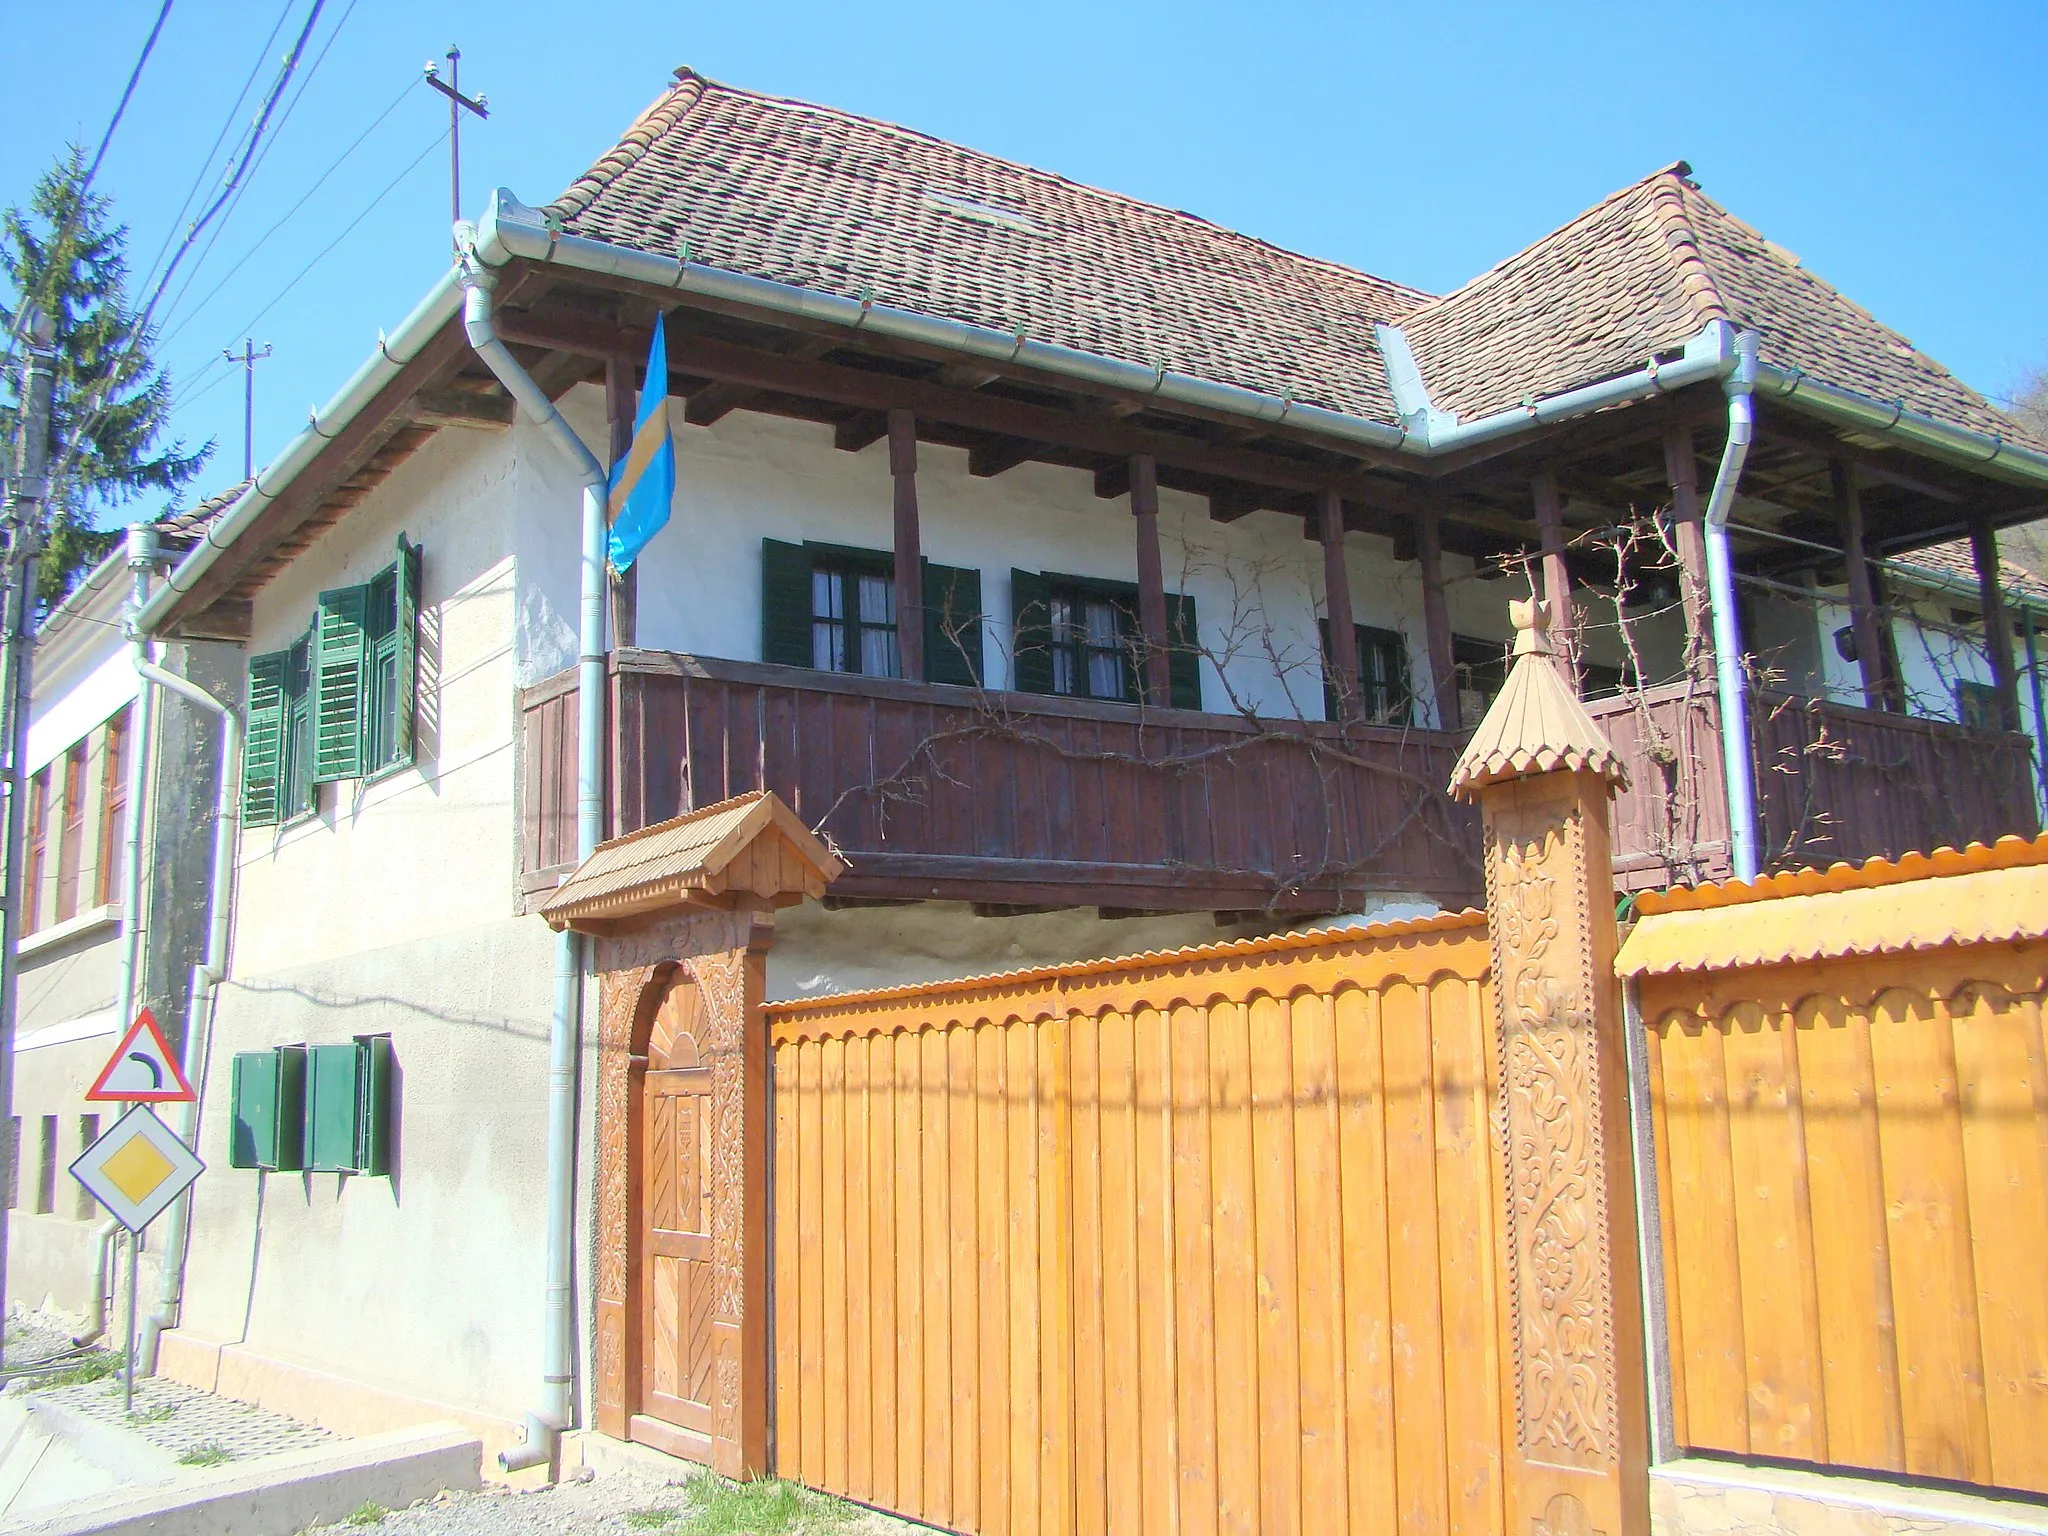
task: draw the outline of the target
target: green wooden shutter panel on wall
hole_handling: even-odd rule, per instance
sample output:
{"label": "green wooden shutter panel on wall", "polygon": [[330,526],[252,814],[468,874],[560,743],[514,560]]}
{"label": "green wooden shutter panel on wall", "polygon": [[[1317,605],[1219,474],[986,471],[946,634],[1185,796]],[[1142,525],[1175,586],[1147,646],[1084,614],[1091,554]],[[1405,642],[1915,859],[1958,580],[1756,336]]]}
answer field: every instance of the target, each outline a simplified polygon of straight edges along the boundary
{"label": "green wooden shutter panel on wall", "polygon": [[1173,708],[1198,710],[1202,707],[1200,661],[1195,603],[1191,596],[1168,594],[1169,670],[1169,702]]}
{"label": "green wooden shutter panel on wall", "polygon": [[1028,693],[1049,694],[1053,691],[1053,659],[1050,647],[1050,586],[1041,574],[1012,569],[1011,575],[1013,628],[1012,632],[1011,689]]}
{"label": "green wooden shutter panel on wall", "polygon": [[365,633],[369,602],[369,585],[323,591],[318,598],[315,650],[314,784],[358,777],[362,771],[363,700],[367,649]]}
{"label": "green wooden shutter panel on wall", "polygon": [[250,661],[244,745],[242,820],[246,826],[275,825],[279,819],[287,710],[285,686],[290,656],[288,650],[253,656]]}
{"label": "green wooden shutter panel on wall", "polygon": [[415,716],[418,693],[417,687],[421,546],[408,543],[403,532],[398,536],[398,559],[396,565],[396,626],[397,650],[395,716],[393,724],[391,757],[387,766],[410,766],[415,760]]}
{"label": "green wooden shutter panel on wall", "polygon": [[306,1047],[294,1045],[266,1051],[239,1053],[234,1057],[231,1084],[229,1167],[293,1172],[302,1168]]}
{"label": "green wooden shutter panel on wall", "polygon": [[294,644],[288,654],[284,690],[286,704],[284,765],[279,800],[279,820],[284,823],[317,811],[317,786],[313,776],[314,687],[312,655],[316,639],[311,630]]}
{"label": "green wooden shutter panel on wall", "polygon": [[983,617],[980,570],[955,568],[924,561],[922,579],[925,616],[925,666],[928,681],[978,687],[983,677]]}
{"label": "green wooden shutter panel on wall", "polygon": [[762,542],[762,660],[767,663],[807,667],[812,665],[812,558],[804,547],[764,538]]}

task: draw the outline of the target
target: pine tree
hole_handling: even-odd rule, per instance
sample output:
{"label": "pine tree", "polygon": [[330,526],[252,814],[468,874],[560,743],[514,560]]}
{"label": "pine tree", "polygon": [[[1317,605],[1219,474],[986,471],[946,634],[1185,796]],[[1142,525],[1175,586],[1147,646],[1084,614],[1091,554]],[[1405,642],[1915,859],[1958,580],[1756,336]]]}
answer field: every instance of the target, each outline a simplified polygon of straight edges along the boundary
{"label": "pine tree", "polygon": [[[8,291],[0,300],[0,325],[12,328],[19,305],[31,300],[55,319],[58,356],[52,412],[54,447],[52,465],[75,442],[68,472],[54,485],[41,574],[41,598],[53,605],[118,542],[119,533],[98,529],[95,518],[155,491],[175,497],[197,476],[213,450],[211,441],[188,453],[183,439],[167,438],[172,396],[170,377],[154,360],[155,328],[143,328],[127,296],[127,226],[109,222],[111,199],[83,191],[84,155],[75,144],[38,180],[26,208],[10,207],[0,219],[0,271]],[[0,442],[13,442],[17,379],[8,378],[9,399],[0,400]]]}

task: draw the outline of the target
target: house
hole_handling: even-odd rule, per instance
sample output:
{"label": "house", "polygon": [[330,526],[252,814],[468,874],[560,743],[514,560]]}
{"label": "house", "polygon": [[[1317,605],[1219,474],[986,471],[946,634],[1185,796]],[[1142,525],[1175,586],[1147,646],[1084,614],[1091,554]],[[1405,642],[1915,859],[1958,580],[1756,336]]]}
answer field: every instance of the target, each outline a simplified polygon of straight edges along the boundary
{"label": "house", "polygon": [[[1682,163],[1646,177],[1449,295],[1435,296],[900,128],[718,84],[685,70],[610,152],[546,209],[497,193],[446,275],[142,605],[149,634],[242,647],[249,689],[231,971],[215,1012],[184,1300],[159,1368],[349,1426],[453,1414],[525,1466],[589,1413],[595,1018],[586,945],[536,914],[599,842],[771,789],[845,866],[821,899],[754,916],[769,996],[782,998],[1178,945],[1358,913],[1392,915],[1472,902],[1482,885],[1477,821],[1444,793],[1467,726],[1505,675],[1506,599],[1532,582],[1560,618],[1561,662],[1630,767],[1615,832],[1624,887],[2034,830],[2037,808],[1994,535],[2038,506],[2048,449],[1705,195]],[[1869,626],[1873,571],[1967,532],[1991,695],[1984,716],[1931,721],[1905,692],[1796,700],[1813,668],[1745,678],[1741,661],[1767,643],[1755,594],[1795,588]],[[672,521],[621,580],[605,575],[606,464],[626,456],[645,389],[668,397],[678,460]],[[659,317],[669,377],[639,376]]]}
{"label": "house", "polygon": [[[13,1087],[14,1187],[9,1193],[8,1297],[16,1304],[104,1319],[115,1226],[68,1174],[69,1165],[118,1117],[119,1107],[85,1098],[137,1006],[150,1008],[175,1050],[186,1040],[189,971],[203,956],[213,866],[212,829],[222,736],[212,718],[175,695],[157,694],[147,730],[138,721],[139,678],[125,629],[131,586],[126,550],[116,549],[43,619],[35,644],[28,736],[28,795]],[[230,645],[175,642],[163,647],[159,664],[226,699],[239,699],[245,662]],[[234,495],[231,491],[162,520],[153,532],[167,557],[184,556]],[[137,750],[149,753],[150,814],[131,828],[128,812]],[[142,838],[144,879],[130,891],[129,831]],[[140,1258],[148,1295],[155,1295],[157,1255],[153,1241]]]}

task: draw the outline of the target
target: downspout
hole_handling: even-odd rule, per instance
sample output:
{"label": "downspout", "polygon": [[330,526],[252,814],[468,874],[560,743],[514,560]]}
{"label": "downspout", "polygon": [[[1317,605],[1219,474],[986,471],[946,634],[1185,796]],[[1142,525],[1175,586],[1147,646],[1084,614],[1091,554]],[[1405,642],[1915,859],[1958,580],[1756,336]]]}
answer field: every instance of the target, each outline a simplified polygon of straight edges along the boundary
{"label": "downspout", "polygon": [[1723,455],[1704,513],[1705,539],[1715,650],[1715,671],[1721,719],[1721,739],[1734,878],[1751,881],[1758,873],[1757,818],[1746,688],[1743,673],[1740,630],[1728,540],[1728,521],[1754,432],[1753,391],[1757,373],[1759,337],[1755,331],[1743,331],[1736,337],[1736,365],[1721,385],[1728,400],[1729,429]]}
{"label": "downspout", "polygon": [[[120,957],[117,1026],[125,1031],[136,1015],[142,970],[141,951],[144,927],[142,917],[144,816],[155,715],[155,692],[138,679],[134,721],[130,736],[130,756],[123,829],[124,857],[122,899],[123,944]],[[131,655],[138,667],[148,659],[147,644],[135,623],[148,597],[149,573],[158,555],[155,529],[137,524],[128,530],[128,561],[131,572],[132,593],[129,613]]]}
{"label": "downspout", "polygon": [[2024,644],[2030,687],[2034,725],[2033,734],[2041,807],[2048,811],[2048,716],[2044,716],[2043,686],[2037,649],[2034,608],[2024,603],[2021,607]]}
{"label": "downspout", "polygon": [[[232,895],[239,820],[243,724],[237,710],[189,680],[169,672],[150,659],[148,644],[140,635],[134,637],[134,667],[147,693],[150,685],[170,691],[217,717],[221,726],[221,753],[214,820],[214,841],[206,939],[202,957],[190,972],[182,1066],[187,1080],[196,1086],[201,1083],[218,987],[225,976],[232,917]],[[187,1191],[172,1206],[164,1243],[158,1304],[142,1325],[138,1356],[145,1372],[153,1372],[159,1336],[177,1323],[189,1244],[191,1190]],[[129,529],[129,552],[139,588],[145,588],[156,553],[154,531],[145,525]],[[175,1130],[189,1147],[195,1143],[201,1106],[196,1098],[179,1106]]]}
{"label": "downspout", "polygon": [[[602,832],[605,705],[607,473],[559,411],[496,334],[492,308],[495,275],[477,258],[473,229],[458,225],[459,279],[464,290],[464,323],[471,346],[513,398],[552,441],[582,481],[581,601],[578,694],[578,857],[588,858]],[[550,1057],[542,1405],[526,1417],[525,1442],[499,1455],[500,1468],[508,1472],[551,1462],[561,1433],[570,1427],[574,1354],[571,1323],[576,1104],[575,1081],[581,1022],[582,937],[570,930],[557,936],[555,1002],[550,1037]]]}

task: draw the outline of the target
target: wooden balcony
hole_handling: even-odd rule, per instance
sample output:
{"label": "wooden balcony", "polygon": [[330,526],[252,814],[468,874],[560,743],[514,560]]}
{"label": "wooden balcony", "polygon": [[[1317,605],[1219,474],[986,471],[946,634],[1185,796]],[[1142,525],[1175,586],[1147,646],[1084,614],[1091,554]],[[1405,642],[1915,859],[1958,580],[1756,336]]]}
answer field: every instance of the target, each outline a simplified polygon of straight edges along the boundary
{"label": "wooden balcony", "polygon": [[[629,649],[613,656],[608,803],[612,836],[754,788],[773,788],[850,860],[834,899],[959,899],[1001,908],[1092,906],[1123,912],[1193,910],[1288,913],[1346,910],[1369,891],[1414,891],[1454,906],[1480,901],[1477,818],[1442,795],[1461,740],[1442,733],[1261,720],[899,682]],[[1776,694],[1754,701],[1764,858],[1771,869],[1855,860],[2037,831],[2028,739]],[[1676,684],[1588,705],[1632,767],[1613,817],[1617,886],[1624,891],[1727,877],[1730,868],[1717,707],[1710,689]],[[529,889],[550,888],[574,861],[574,673],[565,673],[522,696],[523,864]]]}
{"label": "wooden balcony", "polygon": [[[1458,738],[1437,733],[1276,721],[916,684],[658,652],[623,651],[614,656],[610,815],[614,835],[741,792],[769,787],[833,841],[852,867],[833,887],[834,899],[953,899],[1006,907],[1093,906],[1121,911],[1339,911],[1375,890],[1415,891],[1457,907],[1480,899],[1476,817],[1442,796],[1458,751]],[[550,885],[574,858],[574,677],[565,674],[524,695],[524,861],[531,885]]]}

